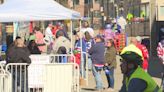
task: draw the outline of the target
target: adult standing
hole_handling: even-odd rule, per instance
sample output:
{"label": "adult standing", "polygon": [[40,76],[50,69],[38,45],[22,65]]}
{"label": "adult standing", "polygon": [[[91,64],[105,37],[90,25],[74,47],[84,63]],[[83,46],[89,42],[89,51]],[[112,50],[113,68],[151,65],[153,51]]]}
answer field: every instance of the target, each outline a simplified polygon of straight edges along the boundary
{"label": "adult standing", "polygon": [[162,92],[159,87],[148,73],[143,70],[140,66],[141,65],[143,61],[142,59],[142,55],[141,51],[135,46],[131,45],[123,49],[123,51],[121,53],[121,70],[125,77],[126,82],[123,82],[123,86],[121,91],[119,92]]}
{"label": "adult standing", "polygon": [[35,41],[33,40],[31,40],[28,45],[28,48],[31,54],[41,54],[41,52],[38,47]]}
{"label": "adult standing", "polygon": [[[89,32],[85,32],[85,38],[86,42],[85,40],[86,44],[86,48],[87,52],[86,50],[87,54],[88,52],[93,45],[94,43],[94,39],[90,36]],[[91,70],[92,68],[92,63],[91,56],[89,54],[88,57],[85,58],[88,58],[88,69]]]}
{"label": "adult standing", "polygon": [[45,46],[44,40],[44,36],[40,30],[40,28],[39,27],[35,27],[34,29],[35,35],[35,42],[37,45],[40,51],[41,52],[45,52],[46,47]]}
{"label": "adult standing", "polygon": [[114,41],[111,39],[110,38],[107,42],[107,49],[105,55],[105,72],[107,79],[108,85],[108,89],[106,90],[113,91],[114,91],[114,69],[115,69],[117,65],[116,60],[116,50],[114,45]]}
{"label": "adult standing", "polygon": [[148,64],[149,54],[147,49],[146,46],[145,47],[142,43],[141,45],[142,38],[139,36],[136,37],[132,39],[132,43],[138,48],[141,50],[142,54],[143,58],[142,56],[143,60],[142,67],[146,72],[148,68]]}
{"label": "adult standing", "polygon": [[157,50],[157,54],[158,56],[161,60],[162,61],[164,62],[164,39],[162,39],[158,44]]}
{"label": "adult standing", "polygon": [[100,35],[97,35],[95,39],[95,43],[96,42],[91,48],[89,51],[90,56],[91,54],[92,63],[93,63],[92,67],[92,71],[95,78],[96,84],[96,90],[102,90],[103,88],[103,84],[100,72],[102,71],[100,70],[102,70],[105,63],[105,59],[104,54],[105,51],[104,40]]}
{"label": "adult standing", "polygon": [[162,87],[164,92],[164,37],[158,44],[157,50],[157,54],[162,64],[163,69],[162,74]]}
{"label": "adult standing", "polygon": [[86,33],[84,32],[89,32],[89,33],[93,39],[94,35],[94,30],[90,27],[88,22],[86,20],[83,25],[83,28],[81,30],[84,35]]}
{"label": "adult standing", "polygon": [[59,36],[55,41],[53,47],[54,52],[57,53],[58,49],[61,47],[65,47],[67,55],[70,51],[71,47],[70,43],[71,44],[70,40],[69,40],[65,37],[63,32],[61,31],[59,31]]}
{"label": "adult standing", "polygon": [[121,27],[122,31],[125,32],[125,28],[127,24],[126,19],[122,16],[121,15],[118,19],[118,23]]}
{"label": "adult standing", "polygon": [[[86,50],[87,52],[86,42],[83,36],[82,32],[78,32],[76,35],[75,48],[76,50],[80,50],[81,56],[80,55],[81,60],[80,65],[80,73],[82,78],[85,78],[86,76],[85,68],[86,66]],[[82,52],[81,53],[81,51],[82,51]]]}
{"label": "adult standing", "polygon": [[52,31],[53,23],[52,22],[48,24],[48,26],[45,31],[45,38],[47,45],[47,54],[50,54],[52,49],[53,41],[53,35]]}
{"label": "adult standing", "polygon": [[[28,76],[27,72],[28,73],[27,69],[28,69],[26,65],[21,66],[21,65],[18,64],[18,65],[11,67],[12,68],[11,70],[13,81],[13,92],[18,92],[19,89],[22,92],[28,92]],[[9,59],[8,63],[25,63],[30,64],[31,62],[31,60],[29,56],[30,56],[30,53],[28,49],[25,45],[22,39],[20,38],[18,39],[17,40],[17,41],[14,47],[12,47],[14,48],[9,50],[13,53],[12,54]]]}

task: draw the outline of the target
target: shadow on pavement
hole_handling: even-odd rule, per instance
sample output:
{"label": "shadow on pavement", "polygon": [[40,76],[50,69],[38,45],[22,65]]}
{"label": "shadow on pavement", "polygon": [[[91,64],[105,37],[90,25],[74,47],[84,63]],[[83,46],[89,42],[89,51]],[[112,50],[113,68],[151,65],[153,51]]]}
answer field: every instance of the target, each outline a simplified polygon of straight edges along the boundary
{"label": "shadow on pavement", "polygon": [[94,91],[96,90],[93,88],[82,88],[82,90]]}
{"label": "shadow on pavement", "polygon": [[156,57],[154,57],[149,60],[149,65],[148,72],[151,76],[159,78],[161,78],[161,73],[164,72],[164,66],[163,66],[161,61]]}

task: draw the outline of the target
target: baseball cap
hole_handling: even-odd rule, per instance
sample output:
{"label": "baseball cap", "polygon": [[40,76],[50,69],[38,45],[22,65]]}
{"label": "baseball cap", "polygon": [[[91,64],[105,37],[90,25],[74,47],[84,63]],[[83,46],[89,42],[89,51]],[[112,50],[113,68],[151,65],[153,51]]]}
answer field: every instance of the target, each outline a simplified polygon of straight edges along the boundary
{"label": "baseball cap", "polygon": [[103,40],[104,42],[104,40],[103,36],[102,36],[98,34],[98,36],[97,34],[95,38],[100,38],[102,42]]}
{"label": "baseball cap", "polygon": [[140,42],[142,41],[142,38],[140,36],[136,36],[136,40]]}

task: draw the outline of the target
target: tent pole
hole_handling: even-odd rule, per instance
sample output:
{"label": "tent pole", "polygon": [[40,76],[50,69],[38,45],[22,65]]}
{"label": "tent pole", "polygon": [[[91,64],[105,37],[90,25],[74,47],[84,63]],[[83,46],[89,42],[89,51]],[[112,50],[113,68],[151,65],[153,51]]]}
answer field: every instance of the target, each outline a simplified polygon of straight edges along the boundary
{"label": "tent pole", "polygon": [[81,69],[80,67],[81,71],[81,77],[84,78],[84,65],[83,67],[84,63],[83,52],[82,48],[83,44],[82,45],[83,41],[82,43],[83,39],[83,35],[81,31],[82,27],[82,22],[80,18],[80,30],[79,28],[80,32],[79,30],[80,34],[80,45],[81,49],[80,47],[81,53],[81,64],[80,62]]}
{"label": "tent pole", "polygon": [[71,33],[71,55],[73,55],[73,49],[72,51],[73,47],[73,32],[72,34],[73,26],[73,21],[71,19],[70,24],[71,28],[70,26],[71,30],[70,29]]}
{"label": "tent pole", "polygon": [[17,22],[13,22],[13,28],[14,26],[13,30],[14,28],[13,33],[13,42],[16,38],[19,27],[19,23]]}

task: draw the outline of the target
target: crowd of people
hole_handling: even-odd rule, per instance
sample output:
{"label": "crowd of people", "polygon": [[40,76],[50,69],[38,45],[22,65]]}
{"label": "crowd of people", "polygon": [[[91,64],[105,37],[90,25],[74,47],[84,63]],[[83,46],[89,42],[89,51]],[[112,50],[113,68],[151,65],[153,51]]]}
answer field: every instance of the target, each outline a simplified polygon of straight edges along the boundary
{"label": "crowd of people", "polygon": [[[96,90],[104,90],[103,82],[101,77],[101,73],[104,70],[107,79],[108,85],[106,89],[110,92],[114,91],[114,87],[115,81],[114,72],[116,68],[117,64],[116,60],[117,50],[115,44],[116,35],[124,32],[124,25],[119,25],[116,20],[108,20],[105,25],[105,28],[99,31],[99,34],[95,36],[94,30],[90,27],[88,22],[86,20],[81,30],[77,30],[73,32],[76,38],[73,48],[71,48],[71,40],[68,35],[66,27],[60,23],[53,27],[53,23],[49,23],[44,35],[40,30],[40,28],[36,27],[34,29],[25,45],[23,40],[18,36],[13,43],[9,47],[7,51],[7,63],[26,63],[31,64],[30,54],[39,54],[47,52],[47,54],[67,54],[74,53],[76,63],[80,66],[80,71],[81,77],[85,78],[86,74],[85,72],[87,66],[89,71],[92,71],[96,84]],[[131,40],[131,44],[123,49],[120,53],[121,58],[121,69],[124,76],[123,85],[120,92],[162,92],[155,82],[147,72],[148,66],[149,56],[147,48],[141,43],[142,39],[139,35]],[[160,42],[158,47],[159,57],[163,59],[161,52],[163,53],[163,41]]]}

